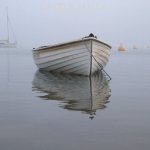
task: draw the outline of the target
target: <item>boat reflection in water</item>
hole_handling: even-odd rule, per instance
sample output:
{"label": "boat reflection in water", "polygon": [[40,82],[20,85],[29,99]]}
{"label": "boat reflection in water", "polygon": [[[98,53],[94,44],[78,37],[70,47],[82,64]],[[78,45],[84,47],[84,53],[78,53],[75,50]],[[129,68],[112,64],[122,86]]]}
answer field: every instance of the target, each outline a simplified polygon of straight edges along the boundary
{"label": "boat reflection in water", "polygon": [[68,110],[80,111],[84,113],[90,114],[90,118],[92,119],[96,114],[96,110],[98,109],[102,109],[106,108],[106,103],[110,102],[109,101],[110,93],[109,82],[106,76],[101,72],[98,73],[93,75],[92,77],[88,77],[75,75],[64,74],[52,73],[44,71],[40,71],[38,70],[35,74],[32,84],[33,84],[33,91],[39,92],[40,91],[41,96],[37,96],[44,100],[57,100],[61,101],[61,107]]}

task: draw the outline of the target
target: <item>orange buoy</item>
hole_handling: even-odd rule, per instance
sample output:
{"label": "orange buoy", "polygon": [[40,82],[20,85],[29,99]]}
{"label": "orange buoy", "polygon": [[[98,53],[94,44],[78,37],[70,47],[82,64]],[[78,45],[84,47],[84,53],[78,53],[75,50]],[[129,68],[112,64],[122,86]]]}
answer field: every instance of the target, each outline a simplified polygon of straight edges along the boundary
{"label": "orange buoy", "polygon": [[118,49],[118,51],[125,51],[125,49],[121,43]]}

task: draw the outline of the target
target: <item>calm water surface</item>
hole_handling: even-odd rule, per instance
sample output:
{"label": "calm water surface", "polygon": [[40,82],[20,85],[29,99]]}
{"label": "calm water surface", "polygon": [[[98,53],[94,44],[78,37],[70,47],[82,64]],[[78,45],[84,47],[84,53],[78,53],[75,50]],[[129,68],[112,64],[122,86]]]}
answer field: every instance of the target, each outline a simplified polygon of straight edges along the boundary
{"label": "calm water surface", "polygon": [[150,84],[150,50],[132,50],[121,53],[115,50],[112,50],[112,54],[109,62],[106,68],[107,71],[112,78],[112,80],[108,82],[106,77],[101,73],[91,78],[91,79],[79,76],[63,75],[38,71],[32,59],[31,51],[26,51],[19,49],[0,49],[0,150],[83,150],[114,150],[149,150],[150,148]]}

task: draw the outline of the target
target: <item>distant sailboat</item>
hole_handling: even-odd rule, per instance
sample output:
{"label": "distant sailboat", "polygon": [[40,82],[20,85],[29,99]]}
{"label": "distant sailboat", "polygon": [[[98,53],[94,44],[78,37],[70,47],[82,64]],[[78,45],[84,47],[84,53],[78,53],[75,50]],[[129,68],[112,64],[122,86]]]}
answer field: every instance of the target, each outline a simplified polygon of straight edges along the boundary
{"label": "distant sailboat", "polygon": [[14,42],[11,42],[10,39],[10,35],[9,31],[10,21],[8,15],[8,9],[7,11],[7,38],[5,39],[0,39],[0,48],[15,48],[17,44],[17,42],[15,39]]}
{"label": "distant sailboat", "polygon": [[125,49],[121,43],[118,49],[118,51],[125,51]]}

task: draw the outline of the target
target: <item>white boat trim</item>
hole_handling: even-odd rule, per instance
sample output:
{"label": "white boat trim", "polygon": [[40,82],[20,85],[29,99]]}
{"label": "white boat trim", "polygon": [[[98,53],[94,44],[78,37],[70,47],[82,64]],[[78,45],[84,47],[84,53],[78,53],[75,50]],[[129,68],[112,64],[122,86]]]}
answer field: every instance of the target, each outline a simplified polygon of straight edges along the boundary
{"label": "white boat trim", "polygon": [[41,50],[45,50],[49,48],[56,48],[61,46],[61,47],[70,45],[71,44],[80,43],[78,42],[86,41],[90,40],[99,42],[101,44],[105,45],[107,47],[111,48],[111,46],[103,42],[96,39],[97,38],[90,37],[88,38],[84,38],[77,40],[63,43],[61,43],[53,45],[41,46],[33,50],[33,51],[37,51],[43,49]]}
{"label": "white boat trim", "polygon": [[82,39],[64,43],[52,45],[44,46],[39,47],[35,49],[33,49],[33,56],[35,63],[38,67],[40,69],[44,69],[48,71],[51,71],[65,73],[73,73],[83,75],[90,76],[99,69],[103,69],[106,65],[108,61],[108,57],[110,56],[110,51],[111,47],[107,44],[92,37],[87,37],[89,38],[82,38]]}

